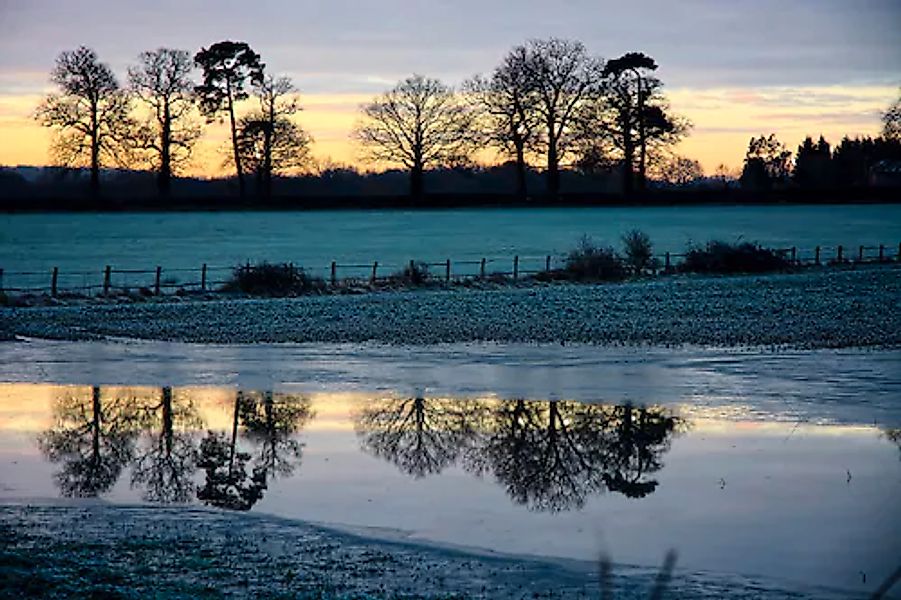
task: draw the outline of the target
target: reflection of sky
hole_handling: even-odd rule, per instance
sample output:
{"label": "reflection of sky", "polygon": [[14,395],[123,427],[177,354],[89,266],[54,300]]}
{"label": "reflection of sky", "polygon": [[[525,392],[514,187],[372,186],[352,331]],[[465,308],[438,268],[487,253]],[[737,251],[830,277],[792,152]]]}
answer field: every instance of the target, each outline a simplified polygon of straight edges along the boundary
{"label": "reflection of sky", "polygon": [[[506,3],[388,1],[375,3],[270,1],[251,13],[228,1],[213,15],[204,3],[167,1],[150,4],[96,0],[81,2],[8,0],[0,3],[0,130],[8,141],[0,150],[0,163],[44,163],[47,134],[26,119],[47,83],[47,73],[58,51],[87,43],[122,76],[140,51],[161,46],[195,49],[223,38],[245,39],[262,54],[271,71],[291,75],[305,95],[306,110],[298,119],[317,139],[316,154],[348,161],[356,157],[346,138],[359,102],[412,72],[426,73],[454,84],[475,73],[488,70],[510,46],[529,38],[553,36],[582,39],[591,50],[608,58],[632,50],[643,50],[659,59],[660,75],[672,91],[673,108],[695,121],[696,131],[682,149],[712,170],[719,161],[737,165],[750,135],[776,129],[792,147],[806,133],[837,138],[842,133],[873,133],[878,126],[877,112],[893,98],[901,69],[901,49],[896,40],[901,11],[894,0],[875,0],[860,4],[837,0],[786,3],[778,0],[750,3],[699,0],[675,3],[659,0],[614,4],[580,0],[556,4],[552,13],[536,0],[516,3],[516,11]],[[199,155],[202,163],[217,164],[216,151],[226,132],[215,129]]]}
{"label": "reflection of sky", "polygon": [[[872,582],[895,566],[889,561],[901,551],[897,499],[898,450],[875,427],[864,425],[817,425],[766,419],[743,405],[694,407],[682,404],[670,408],[686,420],[662,458],[663,468],[653,474],[660,486],[642,499],[630,499],[616,493],[590,494],[583,508],[551,514],[515,504],[489,472],[478,478],[457,462],[422,478],[410,478],[389,461],[360,451],[359,414],[384,394],[316,392],[308,395],[314,417],[295,437],[304,444],[301,462],[292,475],[274,479],[254,511],[357,528],[375,527],[407,533],[414,538],[519,553],[545,554],[591,560],[602,547],[621,562],[654,566],[668,547],[678,548],[681,568],[763,575],[850,588],[860,585],[858,570],[866,570]],[[35,384],[2,384],[0,394],[0,498],[51,501],[59,495],[52,482],[56,466],[42,459],[35,441],[40,432],[54,425],[53,406],[59,397],[91,398],[91,387]],[[190,387],[173,389],[175,401],[193,401],[204,422],[198,429],[229,430],[235,388]],[[101,398],[127,397],[138,401],[159,399],[160,387],[103,387]],[[139,502],[139,491],[131,488],[127,471],[104,498],[112,502]],[[476,405],[495,410],[502,400],[489,396]]]}

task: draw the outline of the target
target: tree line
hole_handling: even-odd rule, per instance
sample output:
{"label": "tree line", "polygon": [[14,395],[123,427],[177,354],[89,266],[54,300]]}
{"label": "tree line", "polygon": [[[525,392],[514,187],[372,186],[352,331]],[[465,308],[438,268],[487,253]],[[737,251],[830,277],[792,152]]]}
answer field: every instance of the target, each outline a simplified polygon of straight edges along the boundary
{"label": "tree line", "polygon": [[[647,189],[650,175],[680,188],[704,180],[699,162],[673,154],[673,147],[688,134],[692,123],[671,111],[653,58],[635,51],[607,61],[590,53],[582,42],[554,38],[527,41],[511,49],[489,73],[474,76],[456,88],[428,76],[412,75],[360,107],[360,117],[351,134],[366,162],[405,170],[410,197],[418,201],[425,194],[425,173],[472,169],[483,149],[492,149],[507,162],[517,199],[526,199],[537,186],[534,175],[540,165],[545,195],[559,197],[562,171],[568,168],[586,176],[612,176],[625,195]],[[170,196],[173,177],[182,172],[203,132],[203,123],[227,122],[230,133],[229,158],[242,199],[248,192],[247,177],[253,176],[258,197],[271,198],[273,177],[310,166],[312,137],[292,119],[301,110],[297,89],[289,78],[268,73],[261,56],[246,43],[225,40],[195,52],[165,48],[141,53],[124,86],[90,47],[60,53],[50,77],[60,90],[47,96],[35,110],[35,119],[56,131],[52,152],[58,165],[89,167],[91,194],[99,195],[101,169],[112,166],[154,171],[159,196]],[[712,179],[727,186],[736,178],[745,189],[766,190],[790,187],[864,186],[874,165],[884,160],[899,160],[901,98],[883,114],[884,132],[877,138],[846,138],[833,151],[825,139],[804,141],[795,158],[772,133],[751,139],[740,177],[721,165]],[[257,104],[249,110],[242,102],[251,99]]]}
{"label": "tree line", "polygon": [[[662,161],[668,150],[686,134],[691,123],[671,113],[658,78],[654,76],[658,64],[648,55],[632,52],[610,61],[591,55],[580,41],[553,39],[529,41],[513,48],[489,74],[475,76],[456,89],[436,79],[414,74],[363,106],[352,134],[369,162],[408,170],[410,195],[417,200],[423,196],[425,170],[471,166],[480,150],[490,147],[515,163],[517,196],[526,198],[531,161],[541,160],[549,196],[559,195],[562,166],[576,165],[585,170],[621,171],[626,192],[647,187],[649,167]],[[255,175],[258,195],[271,196],[273,175],[309,165],[312,138],[290,118],[301,109],[292,80],[268,73],[260,55],[244,42],[220,41],[195,53],[165,48],[141,53],[135,66],[128,69],[128,85],[121,85],[110,67],[87,46],[60,53],[50,77],[59,90],[46,96],[35,111],[35,119],[57,132],[52,151],[58,165],[89,167],[91,193],[99,193],[101,168],[111,165],[148,168],[156,173],[159,195],[168,196],[172,179],[186,164],[202,132],[201,120],[227,122],[230,132],[231,158],[241,197],[247,193],[246,175]],[[238,102],[254,97],[258,107],[238,116]],[[191,79],[195,68],[201,73],[199,82]]]}

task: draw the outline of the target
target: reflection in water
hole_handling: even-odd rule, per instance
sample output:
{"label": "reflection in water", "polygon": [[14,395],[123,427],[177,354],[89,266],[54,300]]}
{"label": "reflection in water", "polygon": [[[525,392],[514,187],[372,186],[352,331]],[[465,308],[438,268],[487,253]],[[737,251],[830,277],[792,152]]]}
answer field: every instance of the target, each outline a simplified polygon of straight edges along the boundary
{"label": "reflection in water", "polygon": [[191,399],[182,397],[174,399],[172,387],[163,387],[158,401],[147,400],[141,408],[142,415],[141,426],[146,431],[144,442],[138,449],[132,468],[131,485],[144,487],[143,497],[146,501],[162,503],[187,503],[194,497],[194,474],[197,468],[198,447],[193,432],[204,425]]}
{"label": "reflection in water", "polygon": [[55,475],[55,480],[63,497],[93,497],[110,490],[118,479],[123,469],[133,459],[135,442],[139,429],[138,415],[132,399],[122,397],[102,398],[100,387],[94,386],[89,397],[67,395],[57,400],[54,406],[55,425],[38,438],[40,449],[51,462],[63,465]]}
{"label": "reflection in water", "polygon": [[558,511],[582,507],[589,494],[611,490],[632,498],[644,497],[655,490],[658,482],[648,476],[662,468],[662,455],[668,450],[671,438],[682,421],[658,408],[639,408],[560,401],[535,402],[523,400],[471,403],[416,398],[404,400],[383,400],[363,408],[356,417],[356,426],[363,450],[393,463],[406,473],[418,477],[437,472],[461,459],[463,468],[479,476],[492,475],[513,500],[534,510]]}
{"label": "reflection in water", "polygon": [[391,462],[404,472],[417,478],[439,473],[446,467],[456,462],[462,452],[476,439],[479,430],[482,405],[478,402],[440,399],[417,398],[406,399],[379,399],[368,404],[355,416],[355,427],[364,451]]}
{"label": "reflection in water", "polygon": [[250,454],[236,451],[234,436],[229,442],[223,434],[210,431],[202,441],[200,447],[200,458],[198,464],[206,472],[205,485],[197,489],[197,498],[204,503],[221,508],[236,510],[248,510],[261,498],[267,486],[265,469],[259,466],[253,468],[252,474],[248,476],[246,463],[250,458]]}
{"label": "reflection in water", "polygon": [[898,446],[899,451],[901,451],[901,428],[894,428],[885,430],[884,434],[888,441]]}
{"label": "reflection in water", "polygon": [[305,427],[314,416],[309,399],[285,394],[275,394],[271,391],[261,392],[239,392],[237,404],[238,417],[245,430],[245,436],[259,447],[257,463],[271,477],[292,475],[301,458],[303,445],[293,436]]}

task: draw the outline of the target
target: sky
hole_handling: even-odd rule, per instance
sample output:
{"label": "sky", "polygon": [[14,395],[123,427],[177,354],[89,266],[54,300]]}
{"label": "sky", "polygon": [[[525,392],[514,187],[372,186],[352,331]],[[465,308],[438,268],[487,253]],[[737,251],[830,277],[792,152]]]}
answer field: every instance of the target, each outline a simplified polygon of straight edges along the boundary
{"label": "sky", "polygon": [[[166,46],[194,51],[223,39],[244,40],[261,54],[270,74],[290,76],[301,92],[302,111],[296,120],[314,136],[313,155],[323,161],[359,164],[359,152],[349,138],[360,104],[412,73],[428,74],[455,86],[474,74],[489,72],[510,47],[531,38],[561,37],[581,40],[593,54],[610,59],[635,50],[654,56],[673,111],[693,121],[692,133],[677,149],[679,154],[699,160],[709,173],[720,163],[740,167],[750,136],[773,132],[793,150],[807,134],[837,141],[844,135],[876,134],[880,129],[880,113],[898,96],[901,74],[901,0],[633,0],[624,3],[599,0],[507,0],[401,0],[357,1],[257,0],[253,3],[222,0],[212,3],[190,0],[142,2],[123,0],[0,0],[0,165],[48,164],[50,132],[36,124],[30,116],[43,95],[53,90],[48,77],[58,53],[84,44],[95,49],[122,80],[140,52]],[[215,125],[209,128],[189,172],[200,174],[220,174],[227,131]]]}

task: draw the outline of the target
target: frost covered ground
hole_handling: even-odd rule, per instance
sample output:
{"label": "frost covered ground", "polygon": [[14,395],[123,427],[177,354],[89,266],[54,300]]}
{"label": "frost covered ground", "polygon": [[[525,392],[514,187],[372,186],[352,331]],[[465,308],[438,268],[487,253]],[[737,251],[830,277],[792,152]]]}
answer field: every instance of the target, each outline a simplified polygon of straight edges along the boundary
{"label": "frost covered ground", "polygon": [[395,292],[346,296],[328,296],[287,299],[164,302],[144,304],[112,304],[0,309],[0,340],[23,336],[62,339],[95,339],[107,336],[209,343],[302,342],[379,342],[412,345],[478,341],[515,342],[743,346],[775,346],[800,348],[895,347],[901,344],[901,265],[817,270],[785,275],[725,277],[673,277],[660,280],[601,285],[556,285],[544,287]]}
{"label": "frost covered ground", "polygon": [[[66,598],[70,597],[135,598],[217,598],[238,597],[307,598],[599,598],[599,590],[594,565],[572,561],[551,561],[468,553],[451,549],[398,542],[376,541],[317,526],[265,516],[227,514],[209,510],[94,506],[44,506],[10,505],[0,507],[0,598]],[[680,572],[677,565],[667,596],[673,598],[803,599],[840,597],[823,589],[801,592],[751,578]],[[645,598],[654,587],[655,571],[615,566],[609,586],[614,598],[623,600]]]}

